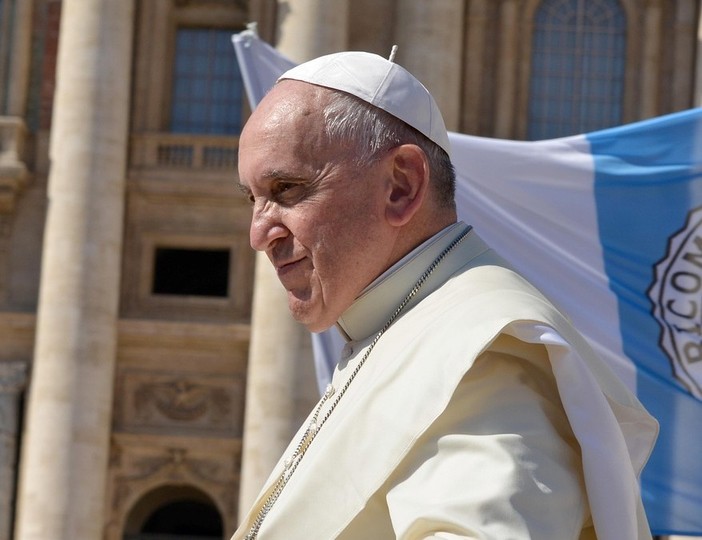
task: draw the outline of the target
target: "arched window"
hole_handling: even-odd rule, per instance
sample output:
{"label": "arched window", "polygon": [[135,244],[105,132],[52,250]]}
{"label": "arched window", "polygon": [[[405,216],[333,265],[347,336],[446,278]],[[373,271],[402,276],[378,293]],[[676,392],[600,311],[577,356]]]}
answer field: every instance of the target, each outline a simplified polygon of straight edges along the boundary
{"label": "arched window", "polygon": [[619,124],[622,120],[626,50],[626,16],[619,0],[544,0],[535,13],[532,49],[527,138],[531,140],[545,139],[588,132]]}

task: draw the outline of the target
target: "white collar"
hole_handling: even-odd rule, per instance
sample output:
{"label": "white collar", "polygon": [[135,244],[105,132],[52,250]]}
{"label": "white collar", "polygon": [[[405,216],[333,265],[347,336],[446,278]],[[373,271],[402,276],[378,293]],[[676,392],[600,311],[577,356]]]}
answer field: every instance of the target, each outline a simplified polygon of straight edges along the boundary
{"label": "white collar", "polygon": [[[459,236],[472,228],[462,222],[457,222],[445,228],[413,250],[387,270],[367,287],[337,321],[337,327],[343,337],[348,341],[356,341],[365,339],[378,332],[388,320],[419,278],[442,252]],[[490,249],[471,230],[465,241],[444,260],[424,284],[419,292],[405,308],[405,312],[438,288],[453,274],[469,260]]]}

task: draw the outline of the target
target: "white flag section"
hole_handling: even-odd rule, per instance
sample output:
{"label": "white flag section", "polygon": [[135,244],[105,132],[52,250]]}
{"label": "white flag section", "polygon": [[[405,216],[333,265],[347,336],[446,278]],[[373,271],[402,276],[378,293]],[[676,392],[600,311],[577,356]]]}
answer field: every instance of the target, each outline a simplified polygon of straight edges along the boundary
{"label": "white flag section", "polygon": [[[692,110],[588,134],[552,140],[531,142],[501,140],[450,133],[452,157],[457,173],[457,200],[460,218],[473,226],[488,243],[559,306],[660,422],[660,438],[643,475],[643,498],[654,534],[702,535],[702,108]],[[233,37],[252,108],[263,96],[281,72],[294,64],[249,31]],[[340,350],[338,333],[314,335],[315,359],[320,379],[326,381]]]}

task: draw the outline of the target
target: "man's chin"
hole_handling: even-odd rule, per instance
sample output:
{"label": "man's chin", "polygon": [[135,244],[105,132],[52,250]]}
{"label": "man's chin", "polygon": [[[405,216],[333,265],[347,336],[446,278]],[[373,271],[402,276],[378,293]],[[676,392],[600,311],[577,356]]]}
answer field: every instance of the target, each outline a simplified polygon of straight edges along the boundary
{"label": "man's chin", "polygon": [[325,331],[332,327],[336,323],[335,322],[323,324],[322,323],[312,324],[304,324],[308,331],[315,333],[320,333]]}
{"label": "man's chin", "polygon": [[291,310],[292,317],[299,323],[303,325],[307,330],[311,332],[316,333],[322,332],[328,329],[335,324],[336,321],[328,322],[322,321],[316,318],[301,314],[298,312]]}
{"label": "man's chin", "polygon": [[302,300],[289,292],[288,297],[289,310],[292,316],[296,321],[304,326],[311,332],[323,332],[335,324],[336,319],[332,317],[308,300]]}

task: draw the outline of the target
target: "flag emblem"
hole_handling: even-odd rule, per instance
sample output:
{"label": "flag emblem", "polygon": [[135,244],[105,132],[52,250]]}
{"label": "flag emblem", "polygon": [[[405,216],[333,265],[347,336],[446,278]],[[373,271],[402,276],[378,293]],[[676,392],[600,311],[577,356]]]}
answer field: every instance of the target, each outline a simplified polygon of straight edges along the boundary
{"label": "flag emblem", "polygon": [[690,211],[685,226],[669,238],[667,255],[655,265],[655,279],[648,292],[649,297],[653,304],[653,313],[661,328],[660,345],[671,362],[675,377],[686,386],[695,397],[702,400],[702,206]]}

